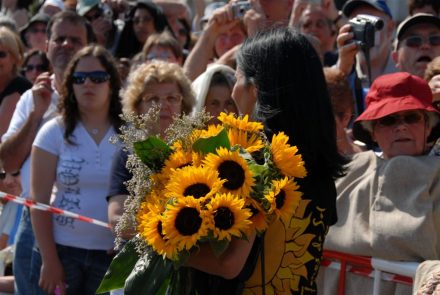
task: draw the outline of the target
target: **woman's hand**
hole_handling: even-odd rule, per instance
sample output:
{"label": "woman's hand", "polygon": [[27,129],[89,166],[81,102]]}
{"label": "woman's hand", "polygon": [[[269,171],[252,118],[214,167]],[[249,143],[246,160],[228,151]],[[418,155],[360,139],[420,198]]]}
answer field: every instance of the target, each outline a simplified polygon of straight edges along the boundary
{"label": "woman's hand", "polygon": [[53,257],[53,259],[44,259],[41,267],[39,284],[40,288],[49,294],[53,294],[58,286],[61,295],[66,294],[66,290],[64,271],[61,263],[58,257]]}

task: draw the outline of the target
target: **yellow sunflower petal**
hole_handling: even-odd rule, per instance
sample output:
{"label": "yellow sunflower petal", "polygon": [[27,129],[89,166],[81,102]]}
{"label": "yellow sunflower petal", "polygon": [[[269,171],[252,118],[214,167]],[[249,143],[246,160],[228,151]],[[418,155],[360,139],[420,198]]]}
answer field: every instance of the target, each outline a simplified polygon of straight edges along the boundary
{"label": "yellow sunflower petal", "polygon": [[255,182],[253,175],[249,168],[245,159],[239,155],[239,151],[230,151],[225,148],[217,148],[217,154],[207,154],[203,163],[207,168],[218,172],[220,179],[226,180],[223,184],[221,191],[225,193],[231,193],[239,196],[245,198],[249,195]]}
{"label": "yellow sunflower petal", "polygon": [[176,198],[172,204],[167,204],[167,209],[165,212],[162,227],[165,238],[168,239],[171,244],[176,246],[179,251],[184,249],[189,250],[194,246],[195,246],[200,239],[206,237],[208,232],[206,212],[202,210],[199,201],[192,197],[186,197],[184,198]]}
{"label": "yellow sunflower petal", "polygon": [[249,119],[248,115],[245,115],[245,116],[241,118],[237,118],[234,113],[225,114],[223,111],[218,117],[219,120],[226,126],[244,131],[251,132],[261,132],[263,129],[263,124],[259,122],[250,122]]}
{"label": "yellow sunflower petal", "polygon": [[249,153],[252,153],[258,151],[264,147],[264,144],[260,136],[256,133],[251,133],[244,131],[232,128],[228,130],[228,137],[232,146],[236,145],[240,145],[243,148]]}
{"label": "yellow sunflower petal", "polygon": [[224,182],[219,177],[217,171],[202,167],[187,166],[178,170],[175,170],[170,177],[170,180],[166,186],[166,190],[165,194],[170,198],[182,196],[184,197],[191,196],[197,199],[205,199],[209,198],[216,193],[220,191]]}
{"label": "yellow sunflower petal", "polygon": [[288,136],[281,132],[273,136],[271,146],[272,159],[276,166],[281,172],[283,175],[288,176],[302,178],[306,177],[306,171],[302,157],[300,154],[297,154],[298,150],[296,146],[290,146],[288,143]]}
{"label": "yellow sunflower petal", "polygon": [[243,232],[247,232],[252,224],[250,220],[251,214],[250,210],[244,208],[245,203],[244,199],[229,194],[218,194],[207,204],[207,208],[210,220],[210,228],[215,238],[219,240],[226,239],[230,241],[232,236],[241,237]]}
{"label": "yellow sunflower petal", "polygon": [[296,183],[286,177],[280,180],[273,180],[273,189],[268,192],[264,197],[270,202],[271,206],[270,212],[274,212],[278,218],[281,218],[284,223],[287,224],[294,214],[299,205],[301,199],[302,193],[298,191],[299,187]]}

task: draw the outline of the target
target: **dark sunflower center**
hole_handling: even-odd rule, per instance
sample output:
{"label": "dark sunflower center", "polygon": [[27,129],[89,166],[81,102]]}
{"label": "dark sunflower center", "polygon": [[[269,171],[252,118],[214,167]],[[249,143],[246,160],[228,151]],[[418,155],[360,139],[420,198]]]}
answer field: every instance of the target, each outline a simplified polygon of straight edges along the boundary
{"label": "dark sunflower center", "polygon": [[180,169],[185,167],[191,165],[191,162],[190,162],[183,164],[177,167],[177,169]]}
{"label": "dark sunflower center", "polygon": [[186,196],[192,196],[197,199],[203,197],[210,192],[210,190],[209,186],[203,183],[197,183],[189,186],[184,190],[183,195]]}
{"label": "dark sunflower center", "polygon": [[215,216],[214,214],[215,227],[216,227],[222,230],[227,230],[231,228],[233,226],[234,222],[234,215],[230,209],[226,207],[219,207],[216,211]]}
{"label": "dark sunflower center", "polygon": [[157,230],[159,234],[163,239],[164,237],[164,235],[162,231],[162,223],[160,220],[157,225]]}
{"label": "dark sunflower center", "polygon": [[285,202],[286,195],[285,194],[284,190],[281,190],[280,193],[275,196],[275,198],[276,208],[278,209],[282,208]]}
{"label": "dark sunflower center", "polygon": [[226,189],[231,190],[236,190],[240,188],[244,183],[245,179],[245,174],[243,168],[237,163],[234,161],[228,160],[223,162],[219,165],[218,170],[220,178],[227,180],[223,185]]}
{"label": "dark sunflower center", "polygon": [[192,235],[198,232],[202,223],[202,220],[198,211],[194,208],[184,208],[179,211],[179,212],[176,217],[175,222],[175,226],[181,235],[188,236]]}

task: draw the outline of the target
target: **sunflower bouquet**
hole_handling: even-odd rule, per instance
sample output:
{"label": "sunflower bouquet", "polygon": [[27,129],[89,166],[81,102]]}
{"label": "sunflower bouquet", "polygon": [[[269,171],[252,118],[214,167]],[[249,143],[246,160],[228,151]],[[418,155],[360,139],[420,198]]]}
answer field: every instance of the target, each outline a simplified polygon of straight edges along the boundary
{"label": "sunflower bouquet", "polygon": [[296,147],[288,144],[289,138],[282,132],[274,135],[270,141],[264,136],[262,123],[249,121],[248,116],[238,117],[232,114],[221,113],[218,119],[222,124],[206,125],[209,118],[205,113],[177,118],[165,133],[164,140],[152,135],[149,126],[155,126],[148,121],[157,119],[157,109],[140,118],[133,116],[124,118],[130,123],[122,131],[122,137],[128,150],[132,152],[128,160],[127,166],[134,176],[128,183],[130,195],[125,204],[125,212],[117,228],[118,233],[135,226],[137,235],[129,241],[124,243],[122,249],[114,259],[98,291],[103,292],[124,286],[125,294],[170,294],[179,289],[179,283],[186,283],[178,274],[188,257],[206,243],[211,247],[215,255],[220,256],[227,248],[232,239],[245,239],[252,232],[263,233],[272,222],[279,218],[286,222],[292,217],[301,199],[301,193],[295,179],[306,177],[306,172],[303,160]]}

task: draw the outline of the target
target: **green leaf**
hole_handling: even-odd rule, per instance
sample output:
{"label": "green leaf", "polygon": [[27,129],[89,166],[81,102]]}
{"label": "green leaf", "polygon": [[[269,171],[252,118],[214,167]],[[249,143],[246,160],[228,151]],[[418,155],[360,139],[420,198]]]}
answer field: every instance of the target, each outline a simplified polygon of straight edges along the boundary
{"label": "green leaf", "polygon": [[131,272],[136,263],[139,259],[139,256],[135,249],[135,245],[133,241],[128,241],[122,249],[113,259],[97,291],[98,294],[108,292],[108,291],[124,287],[125,281]]}
{"label": "green leaf", "polygon": [[168,157],[172,150],[164,141],[155,136],[149,136],[146,140],[137,142],[134,143],[134,150],[136,154],[142,161],[146,165],[153,170],[160,170],[162,167],[164,162]]}
{"label": "green leaf", "polygon": [[200,152],[204,154],[213,153],[215,153],[217,148],[222,147],[226,147],[224,148],[230,149],[230,144],[226,129],[224,127],[221,132],[220,132],[215,136],[214,136],[207,138],[200,138],[194,142],[193,146],[193,150]]}
{"label": "green leaf", "polygon": [[165,281],[167,280],[174,270],[172,262],[156,254],[151,255],[146,255],[139,259],[131,273],[127,279],[125,284],[124,291],[126,295],[151,294],[157,294],[163,291]]}
{"label": "green leaf", "polygon": [[215,256],[218,257],[222,254],[223,254],[226,249],[228,248],[230,241],[226,240],[228,239],[218,240],[213,239],[211,240],[210,241],[210,245],[213,251]]}

